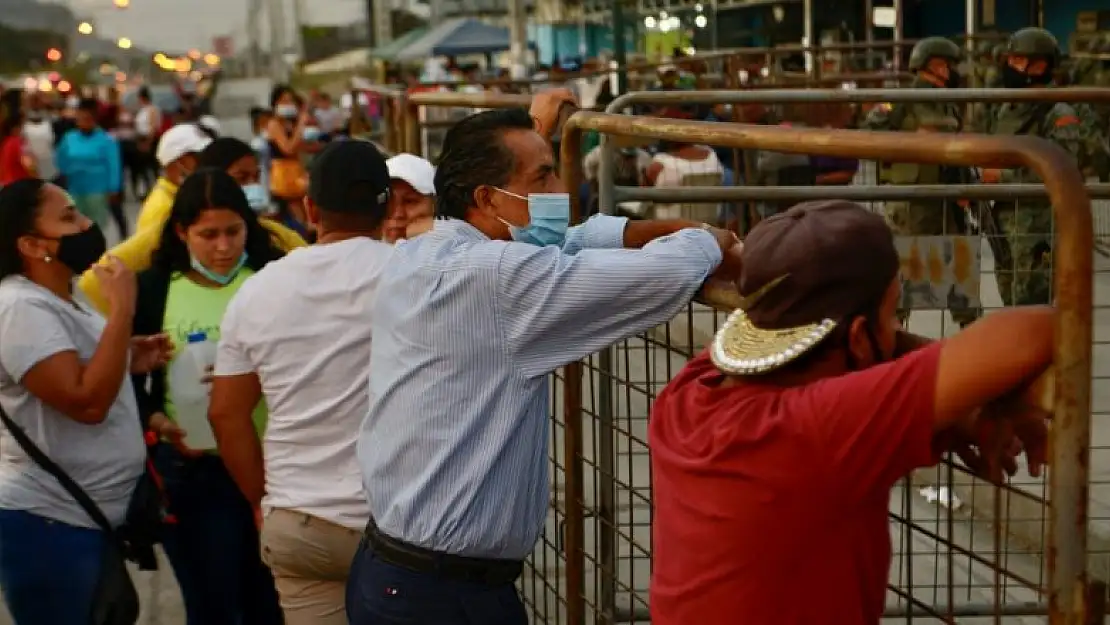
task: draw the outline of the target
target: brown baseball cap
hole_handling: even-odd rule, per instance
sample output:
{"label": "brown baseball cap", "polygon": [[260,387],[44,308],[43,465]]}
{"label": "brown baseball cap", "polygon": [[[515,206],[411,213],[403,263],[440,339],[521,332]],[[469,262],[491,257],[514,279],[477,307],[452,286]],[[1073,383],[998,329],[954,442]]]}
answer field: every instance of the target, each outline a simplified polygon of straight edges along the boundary
{"label": "brown baseball cap", "polygon": [[710,353],[716,365],[728,374],[747,375],[766,373],[781,367],[810,350],[830,334],[840,322],[865,312],[879,301],[900,269],[892,232],[882,216],[855,203],[844,201],[816,201],[799,204],[758,224],[744,240],[741,275],[737,284],[744,301],[717,333]]}

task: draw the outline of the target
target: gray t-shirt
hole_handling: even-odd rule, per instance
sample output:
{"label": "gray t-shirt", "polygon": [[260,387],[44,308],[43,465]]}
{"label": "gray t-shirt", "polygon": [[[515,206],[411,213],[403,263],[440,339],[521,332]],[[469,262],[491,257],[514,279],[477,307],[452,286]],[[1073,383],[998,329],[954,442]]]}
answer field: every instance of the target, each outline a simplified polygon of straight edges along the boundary
{"label": "gray t-shirt", "polygon": [[[104,422],[94,425],[83,424],[48,406],[19,384],[25,374],[35,365],[56,354],[74,350],[84,364],[94,355],[105,324],[104,318],[91,310],[74,306],[20,275],[0,280],[0,405],[48,457],[62,467],[91,497],[114,525],[122,523],[136,482],[143,469],[145,453],[136,399],[129,377],[125,377],[119,393]],[[55,479],[29,458],[6,429],[0,429],[0,508],[21,510],[76,526],[97,527],[89,516]]]}

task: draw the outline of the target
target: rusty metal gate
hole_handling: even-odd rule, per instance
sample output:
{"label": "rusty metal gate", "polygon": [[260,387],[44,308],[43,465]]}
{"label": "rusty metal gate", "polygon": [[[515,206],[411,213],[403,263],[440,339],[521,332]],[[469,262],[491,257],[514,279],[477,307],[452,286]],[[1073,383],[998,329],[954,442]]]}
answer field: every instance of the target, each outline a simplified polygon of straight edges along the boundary
{"label": "rusty metal gate", "polygon": [[[1002,89],[808,89],[633,92],[618,97],[606,107],[606,113],[619,113],[638,105],[721,104],[744,105],[803,105],[824,106],[840,104],[908,103],[942,102],[964,104],[1022,102],[1110,103],[1110,88],[1076,88]],[[735,201],[801,199],[825,197],[822,193],[830,191],[825,187],[810,187],[808,192],[792,189],[738,190],[726,199]],[[1094,211],[1096,244],[1101,252],[1110,253],[1110,204]],[[613,143],[602,136],[602,155],[599,177],[612,180]],[[599,186],[600,205],[613,206],[633,198],[613,196],[613,185]],[[931,188],[918,188],[916,198],[926,194],[938,198],[957,187],[950,185],[936,185]],[[974,184],[962,190],[974,195],[962,196],[971,199],[993,197],[990,191]],[[1018,191],[1005,185],[990,185],[999,197],[1008,197],[1008,193]],[[688,189],[690,200],[697,200],[700,192]],[[642,201],[658,199],[648,195]],[[873,200],[894,199],[887,197],[877,197]],[[706,143],[714,143],[711,138]]]}
{"label": "rusty metal gate", "polygon": [[[591,129],[607,134],[853,158],[992,167],[1027,166],[1047,181],[1047,194],[1055,207],[1057,258],[1054,268],[1059,319],[1054,440],[1048,490],[1052,504],[1038,509],[1048,526],[1044,547],[1032,546],[1047,559],[1028,572],[1010,563],[1015,551],[1007,542],[1009,526],[971,528],[969,537],[966,521],[952,515],[921,519],[896,509],[895,542],[904,546],[892,571],[890,616],[934,615],[946,621],[958,616],[1049,614],[1052,623],[1083,622],[1087,579],[1088,463],[1090,431],[1092,272],[1090,201],[1080,175],[1060,149],[1038,139],[942,135],[922,135],[909,145],[897,134],[749,126],[681,121],[579,112],[563,137],[563,172],[570,189],[581,181],[580,133]],[[694,304],[681,318],[646,335],[626,341],[568,368],[554,380],[552,432],[555,491],[552,517],[520,586],[537,622],[566,623],[647,621],[647,584],[650,571],[650,471],[647,463],[646,424],[652,398],[694,352],[715,326],[710,310]],[[975,485],[1000,513],[995,518],[1018,522],[1008,511],[1015,491],[979,484]],[[905,196],[907,188],[856,187],[836,190],[840,196],[871,200]],[[693,190],[709,199],[735,198],[737,193],[794,193],[790,190],[722,188]],[[914,556],[933,560],[933,584],[923,583]],[[662,190],[613,188],[612,193],[651,199]],[[965,197],[968,190],[935,188],[918,190],[939,197]],[[1046,188],[1024,185],[1008,190],[1023,196],[1044,195]],[[940,477],[952,483],[958,470],[947,466]],[[957,580],[956,561],[968,570],[968,580]],[[895,502],[915,497],[907,485]],[[725,309],[729,303],[719,296],[713,303]],[[933,545],[922,552],[922,539]]]}

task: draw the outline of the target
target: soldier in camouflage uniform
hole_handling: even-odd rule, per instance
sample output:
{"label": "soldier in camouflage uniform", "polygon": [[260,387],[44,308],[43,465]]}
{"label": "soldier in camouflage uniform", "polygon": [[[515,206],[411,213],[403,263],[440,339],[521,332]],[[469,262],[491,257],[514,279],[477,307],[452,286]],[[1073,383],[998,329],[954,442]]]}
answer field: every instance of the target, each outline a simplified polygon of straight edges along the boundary
{"label": "soldier in camouflage uniform", "polygon": [[[1110,182],[1110,104],[1104,103],[1095,103],[1088,105],[1094,129],[1101,137],[1101,150],[1096,153],[1093,163],[1094,172],[1102,182]],[[1092,44],[1092,53],[1100,55],[1102,59],[1093,59],[1091,71],[1087,74],[1088,80],[1087,85],[1097,87],[1110,88],[1110,33],[1106,33]],[[1081,117],[1086,113],[1081,112]]]}
{"label": "soldier in camouflage uniform", "polygon": [[[1045,200],[1023,200],[1019,202],[995,202],[993,212],[1005,239],[990,241],[995,252],[998,284],[1005,305],[1023,305],[1046,304],[1051,301],[1051,253],[1052,207]],[[1054,141],[1075,157],[1081,168],[1089,165],[1081,121],[1073,107],[1065,103],[1008,103],[999,106],[995,115],[989,119],[985,131],[991,134],[1037,136]],[[1048,85],[1059,60],[1059,49],[1056,39],[1048,31],[1038,28],[1025,28],[1014,33],[1008,42],[1002,70],[1003,85],[1009,88],[1043,87]],[[1030,170],[1021,168],[1006,170],[984,170],[982,182],[1021,183],[1040,182]]]}
{"label": "soldier in camouflage uniform", "polygon": [[[871,110],[861,127],[872,130],[915,132],[960,132],[964,123],[959,106],[950,102],[880,104]],[[895,234],[901,236],[933,236],[965,233],[967,229],[963,209],[954,202],[923,200],[910,202],[886,202],[885,215]],[[911,88],[952,88],[960,85],[960,76],[957,70],[961,55],[961,48],[949,39],[933,37],[921,40],[911,51],[909,69],[916,73]],[[902,185],[960,183],[969,172],[965,169],[913,163],[880,163],[880,181],[886,184]],[[975,320],[979,312],[973,309],[951,310],[955,322],[963,326]],[[898,311],[904,323],[910,311]]]}

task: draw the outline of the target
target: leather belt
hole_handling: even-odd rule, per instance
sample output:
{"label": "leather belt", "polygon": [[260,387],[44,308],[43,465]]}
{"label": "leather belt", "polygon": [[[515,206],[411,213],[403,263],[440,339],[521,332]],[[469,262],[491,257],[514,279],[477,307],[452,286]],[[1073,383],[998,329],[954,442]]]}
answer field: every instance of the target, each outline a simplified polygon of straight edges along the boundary
{"label": "leather belt", "polygon": [[386,535],[379,530],[372,518],[366,528],[364,535],[365,544],[376,556],[386,563],[420,573],[437,574],[453,580],[496,585],[514,583],[521,574],[524,565],[521,561],[470,557],[438,552],[413,545]]}

